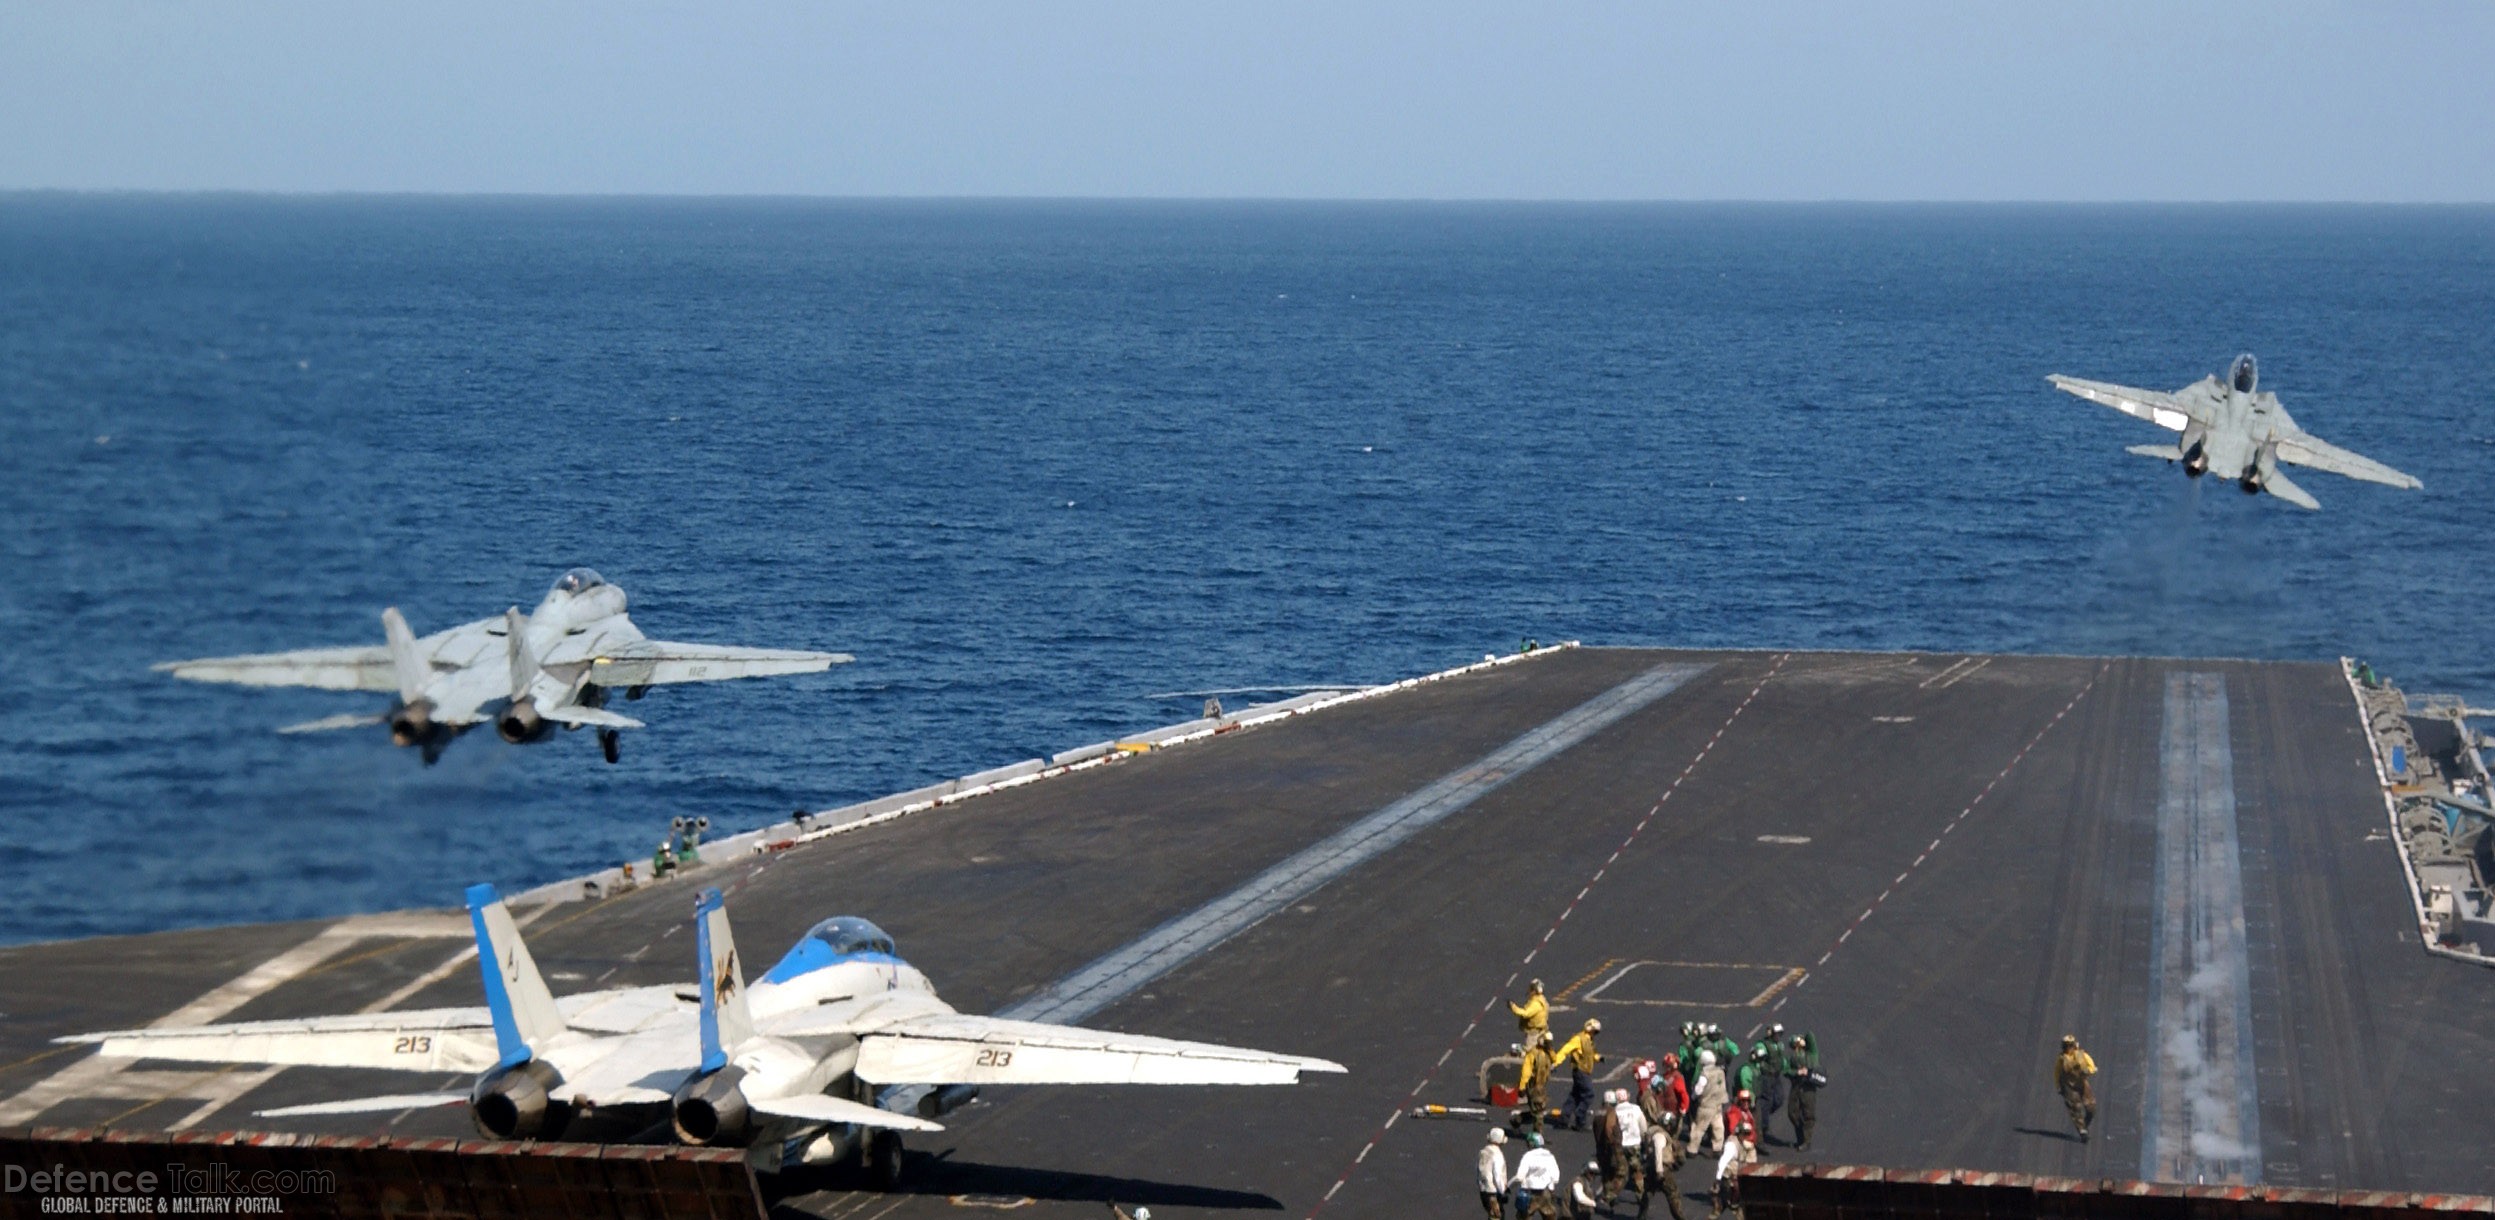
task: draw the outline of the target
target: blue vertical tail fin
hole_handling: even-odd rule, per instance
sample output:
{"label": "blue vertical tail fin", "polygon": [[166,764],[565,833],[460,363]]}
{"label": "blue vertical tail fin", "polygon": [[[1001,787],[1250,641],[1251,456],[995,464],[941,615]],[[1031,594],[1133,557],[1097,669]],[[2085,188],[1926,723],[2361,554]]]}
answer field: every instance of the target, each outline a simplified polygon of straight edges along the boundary
{"label": "blue vertical tail fin", "polygon": [[547,1040],[566,1031],[566,1025],[513,920],[492,884],[479,884],[465,891],[475,933],[480,970],[495,1031],[500,1066],[506,1067],[529,1061]]}
{"label": "blue vertical tail fin", "polygon": [[745,981],[733,941],[721,891],[714,887],[702,890],[695,911],[700,988],[701,1071],[710,1072],[726,1066],[729,1051],[751,1038],[754,1032],[746,1004]]}

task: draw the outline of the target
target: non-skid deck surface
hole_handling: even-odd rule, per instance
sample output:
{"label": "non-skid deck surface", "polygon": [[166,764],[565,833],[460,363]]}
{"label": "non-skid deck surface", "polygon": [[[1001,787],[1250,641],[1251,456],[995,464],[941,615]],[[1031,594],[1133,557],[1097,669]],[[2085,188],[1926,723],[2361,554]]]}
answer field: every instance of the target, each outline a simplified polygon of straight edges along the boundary
{"label": "non-skid deck surface", "polygon": [[[1478,1064],[1516,1036],[1500,999],[1540,976],[1559,999],[1555,1025],[1601,1016],[1609,1068],[1666,1048],[1681,1020],[1709,1019],[1740,1035],[1769,1020],[1820,1036],[1830,1079],[1811,1160],[2118,1177],[2234,1178],[2274,1184],[2495,1192],[2495,1152],[2477,1115],[2495,1083],[2495,973],[2422,953],[2354,706],[2335,665],[2244,662],[1576,649],[1028,785],[718,870],[746,955],[765,961],[825,914],[873,917],[965,1012],[1092,1005],[1091,1025],[1332,1057],[1351,1071],[1292,1089],[1001,1089],[911,1144],[910,1180],[898,1196],[857,1194],[824,1177],[782,1207],[827,1216],[929,1216],[1029,1196],[1017,1215],[1100,1216],[1109,1200],[1168,1216],[1240,1211],[1392,1217],[1470,1208],[1479,1122],[1390,1119],[1417,1102],[1469,1101]],[[110,1071],[47,1045],[57,1033],[141,1024],[175,1010],[226,1020],[478,1002],[460,919],[433,915],[182,933],[0,950],[0,1123],[251,1126],[250,1110],[359,1092],[412,1092],[448,1081],[320,1071],[204,1073],[157,1063]],[[547,907],[526,934],[558,991],[689,978],[691,885],[670,883],[599,903]],[[2096,1139],[2070,1140],[2048,1069],[2062,1033],[2079,1034],[2102,1067]],[[406,1134],[462,1132],[462,1113],[400,1117]],[[1557,1140],[1570,1169],[1590,1155],[1589,1135]],[[372,1119],[303,1128],[374,1132]]]}

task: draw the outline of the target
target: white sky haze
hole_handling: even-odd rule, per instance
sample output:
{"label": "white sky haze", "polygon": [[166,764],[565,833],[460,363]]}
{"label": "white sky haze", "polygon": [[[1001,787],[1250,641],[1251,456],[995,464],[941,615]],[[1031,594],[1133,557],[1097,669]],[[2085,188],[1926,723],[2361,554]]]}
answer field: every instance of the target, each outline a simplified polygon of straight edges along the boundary
{"label": "white sky haze", "polygon": [[717,194],[1520,199],[2495,201],[2495,4],[2456,0],[2385,3],[2119,2],[1649,3],[951,2],[492,3],[452,0],[399,5],[231,0],[0,0],[0,188]]}

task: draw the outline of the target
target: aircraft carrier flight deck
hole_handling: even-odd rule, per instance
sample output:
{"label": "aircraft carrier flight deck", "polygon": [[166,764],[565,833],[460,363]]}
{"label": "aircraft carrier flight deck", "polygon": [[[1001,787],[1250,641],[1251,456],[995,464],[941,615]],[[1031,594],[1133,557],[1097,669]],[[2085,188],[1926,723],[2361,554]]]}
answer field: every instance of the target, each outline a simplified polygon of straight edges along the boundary
{"label": "aircraft carrier flight deck", "polygon": [[[1487,1119],[1409,1117],[1416,1104],[1479,1105],[1476,1069],[1517,1039],[1505,1002],[1544,979],[1562,1032],[1600,1016],[1606,1073],[1674,1047],[1681,1021],[1713,1021],[1738,1038],[1771,1021],[1818,1036],[1829,1078],[1810,1151],[1769,1144],[1773,1159],[2332,1188],[2495,1193],[2484,1100],[2495,1093],[2495,970],[2426,952],[2362,707],[2339,664],[2172,659],[1681,651],[1572,647],[1037,779],[777,850],[721,852],[690,876],[514,911],[556,992],[690,980],[695,889],[723,886],[741,945],[763,960],[829,914],[873,918],[956,1007],[1335,1059],[1349,1071],[1288,1088],[997,1088],[910,1140],[903,1185],[884,1195],[824,1173],[783,1184],[782,1212],[879,1218],[960,1214],[965,1204],[1086,1218],[1144,1204],[1155,1214],[1452,1215],[1474,1207],[1471,1167]],[[465,1087],[467,1078],[109,1062],[51,1039],[82,1031],[479,1003],[467,915],[449,909],[0,949],[0,1127],[233,1128],[467,1136],[464,1109],[322,1119],[256,1120],[252,1111],[342,1096]],[[2101,1066],[2094,1139],[2072,1139],[2050,1071],[2063,1034],[2078,1034]],[[1570,1172],[1588,1158],[1591,1135],[1560,1131],[1553,1143]]]}

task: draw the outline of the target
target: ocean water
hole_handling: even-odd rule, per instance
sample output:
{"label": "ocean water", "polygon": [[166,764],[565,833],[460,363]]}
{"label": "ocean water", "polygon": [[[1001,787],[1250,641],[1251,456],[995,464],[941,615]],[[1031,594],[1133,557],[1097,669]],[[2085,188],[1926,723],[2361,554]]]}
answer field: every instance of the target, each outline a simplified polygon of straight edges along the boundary
{"label": "ocean water", "polygon": [[[1194,715],[1201,688],[1391,680],[1537,639],[1660,645],[2366,657],[2409,686],[2494,698],[2486,477],[2495,428],[2495,209],[1405,205],[173,198],[0,195],[0,662],[0,941],[452,903],[470,881],[533,884],[646,853],[675,814],[736,829]],[[852,650],[861,660],[825,675],[658,691],[612,768],[584,733],[521,749],[472,733],[429,769],[374,731],[279,738],[274,725],[380,706],[381,697],[188,685],[148,671],[162,659],[380,640],[379,609],[399,605],[421,633],[535,601],[559,571],[601,568],[656,638]],[[2308,429],[2421,476],[2422,494],[2303,475],[2326,509],[2309,514],[2122,453],[2162,433],[2048,388],[2052,371],[2170,389],[2215,371],[2244,349]]]}

